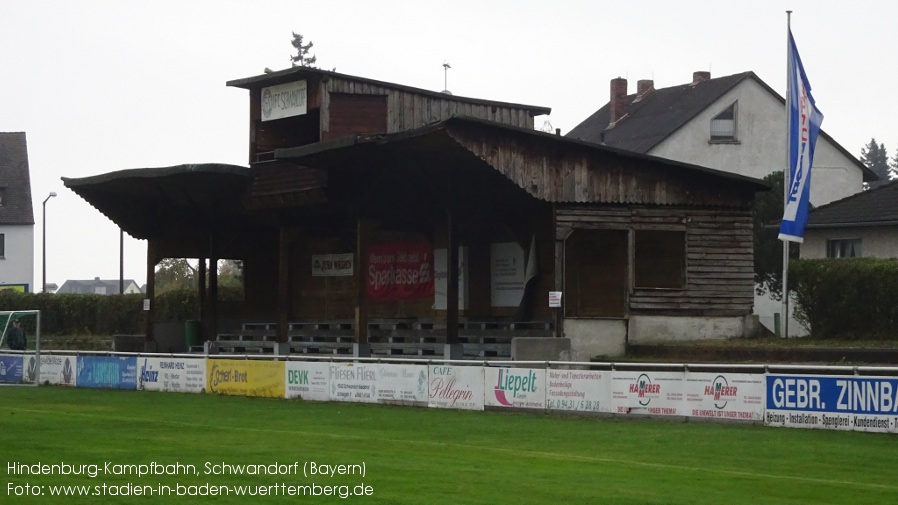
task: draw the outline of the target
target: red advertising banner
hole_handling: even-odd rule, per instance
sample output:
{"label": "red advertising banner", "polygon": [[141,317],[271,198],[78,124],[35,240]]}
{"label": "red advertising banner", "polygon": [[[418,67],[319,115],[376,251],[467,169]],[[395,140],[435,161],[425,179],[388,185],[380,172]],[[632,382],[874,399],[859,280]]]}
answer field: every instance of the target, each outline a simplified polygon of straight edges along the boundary
{"label": "red advertising banner", "polygon": [[370,300],[402,300],[428,298],[434,297],[433,250],[431,244],[425,241],[417,242],[394,242],[369,245],[365,256],[366,280],[366,294]]}

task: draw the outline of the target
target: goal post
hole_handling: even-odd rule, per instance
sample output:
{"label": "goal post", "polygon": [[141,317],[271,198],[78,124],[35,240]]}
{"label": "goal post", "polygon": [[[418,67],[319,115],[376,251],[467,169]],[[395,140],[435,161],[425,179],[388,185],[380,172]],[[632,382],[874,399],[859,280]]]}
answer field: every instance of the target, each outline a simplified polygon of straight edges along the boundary
{"label": "goal post", "polygon": [[[0,311],[0,367],[0,385],[40,385],[41,345],[41,319],[39,310],[16,310],[14,311]],[[11,347],[10,336],[16,337],[21,334],[27,342],[24,349],[20,349],[15,341]]]}

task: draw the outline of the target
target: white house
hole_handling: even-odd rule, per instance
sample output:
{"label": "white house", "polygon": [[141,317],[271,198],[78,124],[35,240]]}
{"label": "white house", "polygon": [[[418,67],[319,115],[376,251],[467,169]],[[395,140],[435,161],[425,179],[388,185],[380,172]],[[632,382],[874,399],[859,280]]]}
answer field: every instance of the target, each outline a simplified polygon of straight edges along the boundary
{"label": "white house", "polygon": [[56,294],[97,294],[101,295],[124,294],[133,294],[142,292],[140,288],[133,279],[125,279],[123,284],[124,288],[123,293],[120,289],[120,280],[104,280],[97,277],[91,280],[67,280],[56,290]]}
{"label": "white house", "polygon": [[[609,102],[569,132],[567,136],[609,146],[758,178],[762,178],[785,167],[786,139],[785,100],[751,71],[712,79],[709,72],[694,72],[692,82],[656,90],[652,80],[638,80],[636,94],[627,94],[627,79],[618,78],[611,81]],[[816,148],[811,185],[811,204],[821,206],[862,191],[864,182],[877,180],[877,176],[821,129]],[[754,311],[766,327],[773,329],[774,313],[781,311],[781,303],[765,295],[755,296]],[[804,335],[807,331],[792,319],[789,325],[790,335]]]}
{"label": "white house", "polygon": [[892,181],[868,190],[814,209],[810,212],[804,242],[801,249],[801,257],[810,259],[856,257],[898,258],[898,181]]}
{"label": "white house", "polygon": [[27,149],[25,132],[4,133],[0,131],[0,289],[15,289],[29,292],[34,290],[34,220]]}

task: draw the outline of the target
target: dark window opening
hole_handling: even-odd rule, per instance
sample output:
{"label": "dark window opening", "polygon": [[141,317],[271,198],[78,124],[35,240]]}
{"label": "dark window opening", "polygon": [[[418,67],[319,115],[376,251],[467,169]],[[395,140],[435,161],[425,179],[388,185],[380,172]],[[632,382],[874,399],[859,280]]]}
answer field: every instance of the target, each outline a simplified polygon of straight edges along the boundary
{"label": "dark window opening", "polygon": [[635,287],[642,288],[683,289],[686,284],[685,267],[686,263],[685,244],[685,232],[680,231],[636,230],[635,235],[635,262],[634,267]]}

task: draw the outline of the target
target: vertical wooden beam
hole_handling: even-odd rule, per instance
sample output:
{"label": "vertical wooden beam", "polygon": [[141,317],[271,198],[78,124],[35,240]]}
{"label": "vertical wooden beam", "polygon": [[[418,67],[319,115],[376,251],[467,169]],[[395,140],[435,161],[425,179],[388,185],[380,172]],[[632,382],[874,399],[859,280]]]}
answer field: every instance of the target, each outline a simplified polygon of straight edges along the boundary
{"label": "vertical wooden beam", "polygon": [[155,267],[158,260],[155,240],[151,238],[147,240],[146,287],[145,299],[149,300],[149,309],[146,313],[145,324],[145,338],[146,342],[150,342],[154,341],[154,332],[153,328],[154,324],[155,308]]}
{"label": "vertical wooden beam", "polygon": [[452,215],[451,211],[447,211],[447,252],[446,256],[448,265],[446,269],[447,273],[446,306],[447,310],[446,321],[447,328],[446,335],[446,344],[459,344],[458,325],[459,327],[458,284],[459,271],[458,264],[458,236],[456,228],[456,223]]}
{"label": "vertical wooden beam", "polygon": [[561,307],[553,309],[554,315],[555,337],[560,338],[564,336],[563,324],[564,318],[564,306],[568,298],[564,291],[564,239],[560,240],[556,238],[555,245],[555,291],[562,292]]}
{"label": "vertical wooden beam", "polygon": [[355,307],[355,318],[354,322],[356,342],[359,344],[368,344],[368,322],[366,288],[366,280],[364,270],[364,253],[370,230],[370,223],[360,217],[357,221],[357,238],[355,260],[356,294]]}
{"label": "vertical wooden beam", "polygon": [[290,247],[290,235],[288,229],[281,224],[279,236],[278,284],[278,290],[276,308],[277,306],[277,338],[278,342],[287,342],[290,299],[289,298],[289,287],[290,274],[289,269]]}
{"label": "vertical wooden beam", "polygon": [[[202,257],[198,259],[198,292],[200,315],[201,328],[206,327],[206,320],[209,314],[207,290],[207,277],[206,258]],[[214,336],[207,335],[204,330],[203,339],[209,341],[214,340]]]}
{"label": "vertical wooden beam", "polygon": [[555,291],[562,292],[561,307],[552,309],[554,314],[555,337],[560,338],[564,337],[564,330],[563,326],[565,302],[569,299],[566,293],[564,293],[565,262],[565,258],[564,254],[565,250],[564,244],[566,239],[573,231],[567,227],[558,227],[557,210],[553,203],[552,210],[552,225],[554,230],[555,240],[554,263],[554,287]]}
{"label": "vertical wooden beam", "polygon": [[209,302],[209,325],[207,336],[208,340],[215,340],[217,333],[217,317],[218,295],[218,263],[217,236],[214,230],[210,234],[209,275],[209,290],[208,294]]}

